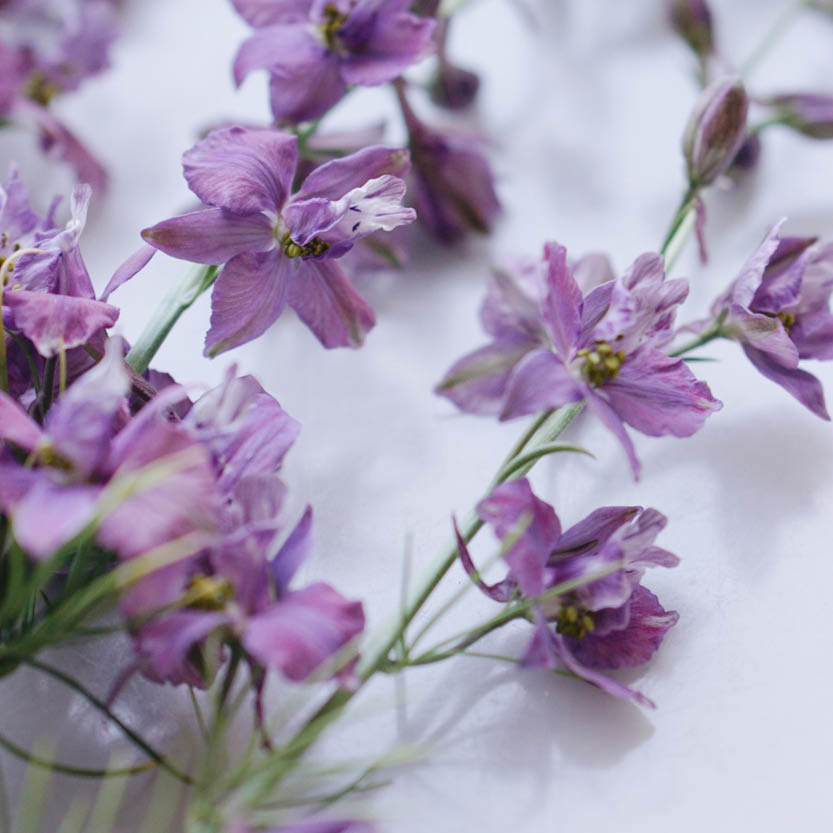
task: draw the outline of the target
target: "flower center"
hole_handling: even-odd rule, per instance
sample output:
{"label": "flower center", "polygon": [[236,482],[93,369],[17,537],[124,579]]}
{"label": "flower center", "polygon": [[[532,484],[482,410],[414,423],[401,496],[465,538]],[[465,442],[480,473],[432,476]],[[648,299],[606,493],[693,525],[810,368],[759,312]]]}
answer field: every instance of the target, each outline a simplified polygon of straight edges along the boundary
{"label": "flower center", "polygon": [[562,606],[556,617],[556,631],[564,635],[577,639],[583,638],[588,632],[592,632],[595,627],[595,622],[591,614],[572,605]]}
{"label": "flower center", "polygon": [[341,13],[333,3],[328,3],[325,7],[323,13],[324,21],[319,27],[325,43],[330,50],[337,50],[339,45],[338,38],[338,32],[347,20],[347,14]]}
{"label": "flower center", "polygon": [[319,256],[326,252],[330,247],[330,243],[323,241],[318,237],[315,237],[303,246],[296,243],[287,236],[283,242],[284,253],[290,258],[303,257],[314,257]]}
{"label": "flower center", "polygon": [[596,341],[593,349],[585,348],[577,351],[577,356],[583,359],[581,370],[582,375],[591,387],[597,387],[615,378],[618,374],[622,364],[626,358],[623,350],[614,351],[610,344],[605,341]]}
{"label": "flower center", "polygon": [[779,312],[775,317],[782,321],[785,330],[789,333],[796,321],[795,315],[793,313],[785,312]]}
{"label": "flower center", "polygon": [[43,73],[35,71],[31,74],[28,79],[25,86],[24,95],[31,100],[44,106],[48,105],[52,99],[60,90],[58,86],[47,78]]}
{"label": "flower center", "polygon": [[198,574],[191,579],[186,589],[185,598],[188,608],[211,611],[222,610],[233,597],[234,593],[231,583],[227,580]]}

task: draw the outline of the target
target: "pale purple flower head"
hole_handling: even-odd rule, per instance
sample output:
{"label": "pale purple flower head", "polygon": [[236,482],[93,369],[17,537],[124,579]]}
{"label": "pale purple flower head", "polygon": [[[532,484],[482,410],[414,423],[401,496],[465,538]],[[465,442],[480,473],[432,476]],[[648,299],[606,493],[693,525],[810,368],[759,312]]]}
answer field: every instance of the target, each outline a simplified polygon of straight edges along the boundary
{"label": "pale purple flower head", "polygon": [[507,549],[504,557],[510,569],[505,579],[491,586],[479,579],[463,539],[458,535],[459,552],[464,567],[488,596],[502,603],[517,598],[535,600],[532,616],[535,631],[521,663],[527,667],[563,668],[618,697],[629,698],[651,705],[645,696],[599,673],[598,669],[630,668],[646,663],[657,650],[666,632],[678,621],[677,612],[664,610],[657,600],[641,583],[646,568],[657,566],[674,567],[678,557],[654,545],[654,540],[667,521],[657,510],[636,507],[604,507],[564,532],[553,508],[535,496],[526,478],[501,485],[477,506],[478,516],[489,524]]}
{"label": "pale purple flower head", "polygon": [[267,69],[270,73],[270,94],[272,111],[277,121],[298,122],[318,118],[339,101],[350,85],[378,85],[394,79],[431,49],[434,21],[409,13],[410,0],[233,0],[234,7],[258,31],[241,46],[234,63],[234,75],[238,85],[252,70]]}
{"label": "pale purple flower head", "polygon": [[402,177],[410,166],[407,151],[377,145],[322,165],[307,176],[296,193],[290,194],[298,158],[296,137],[277,131],[232,127],[214,131],[184,155],[184,172],[190,188],[210,207],[159,223],[142,233],[151,245],[175,257],[207,264],[225,264],[213,289],[211,326],[206,338],[205,353],[212,356],[258,337],[277,319],[288,303],[326,347],[359,346],[376,319],[371,308],[352,286],[336,259],[348,252],[359,239],[378,231],[388,231],[415,220],[415,212],[400,203],[406,190]]}
{"label": "pale purple flower head", "polygon": [[[673,335],[672,327],[676,310],[688,294],[688,283],[682,279],[666,280],[662,256],[650,253],[640,256],[622,277],[609,281],[607,268],[581,260],[573,271],[568,264],[566,250],[554,242],[546,245],[544,262],[523,262],[513,269],[498,271],[481,312],[482,323],[493,341],[456,362],[436,389],[465,411],[508,419],[583,400],[623,444],[636,476],[640,469],[625,423],[650,436],[672,435],[686,438],[701,428],[707,416],[721,407],[704,382],[698,381],[682,360],[671,358],[663,349]],[[591,282],[583,293],[575,277],[574,271]]]}
{"label": "pale purple flower head", "polygon": [[740,342],[747,356],[763,375],[780,385],[814,413],[824,419],[829,419],[821,384],[817,378],[799,367],[800,360],[809,359],[827,360],[833,358],[833,315],[830,311],[830,297],[833,290],[833,244],[817,244],[814,238],[779,237],[783,219],[769,231],[761,245],[744,266],[727,292],[716,301],[712,309],[713,317],[722,319],[721,330],[724,335]]}

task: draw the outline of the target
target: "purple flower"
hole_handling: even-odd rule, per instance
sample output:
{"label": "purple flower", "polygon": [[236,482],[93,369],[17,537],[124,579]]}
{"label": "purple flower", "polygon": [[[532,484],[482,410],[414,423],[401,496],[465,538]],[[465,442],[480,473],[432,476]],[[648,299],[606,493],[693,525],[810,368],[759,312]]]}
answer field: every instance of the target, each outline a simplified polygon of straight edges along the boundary
{"label": "purple flower", "polygon": [[350,85],[377,85],[393,80],[431,48],[434,21],[416,16],[408,11],[411,0],[273,0],[233,0],[236,9],[258,31],[241,45],[234,64],[234,77],[239,85],[252,70],[267,69],[270,73],[270,94],[272,111],[277,121],[298,122],[318,118],[339,101]]}
{"label": "purple flower", "polygon": [[30,205],[27,190],[13,170],[5,183],[0,186],[0,268],[4,328],[27,338],[40,355],[47,358],[89,343],[93,337],[114,324],[119,314],[116,308],[96,300],[92,284],[79,249],[80,235],[84,227],[90,194],[89,186],[78,186],[73,193],[71,204],[71,218],[64,228],[56,226],[55,215],[59,200],[54,201],[46,217],[41,217]]}
{"label": "purple flower", "polygon": [[768,103],[775,107],[781,117],[782,123],[805,136],[817,139],[833,139],[833,96],[825,94],[803,93],[801,94],[781,94],[768,99]]}
{"label": "purple flower", "polygon": [[446,244],[458,243],[470,232],[488,233],[502,210],[495,190],[492,171],[478,141],[471,137],[449,131],[443,132],[431,128],[417,118],[404,96],[402,89],[397,87],[409,135],[409,145],[413,167],[410,185],[410,195],[420,221],[434,237]]}
{"label": "purple flower", "polygon": [[414,211],[400,205],[406,187],[401,177],[410,165],[406,151],[376,146],[324,164],[308,176],[294,196],[289,194],[297,163],[297,138],[277,131],[231,127],[213,132],[184,155],[185,176],[191,189],[211,207],[165,221],[145,230],[142,235],[151,245],[175,257],[201,263],[225,264],[213,289],[211,326],[206,338],[205,353],[212,356],[252,340],[264,332],[289,304],[326,347],[358,346],[375,322],[373,311],[352,286],[336,260],[350,250],[356,241],[378,230],[388,231],[415,219]]}
{"label": "purple flower", "polygon": [[[376,827],[368,822],[340,820],[308,820],[262,831],[264,833],[375,833]],[[228,833],[256,833],[255,829],[244,825],[235,825]]]}
{"label": "purple flower", "polygon": [[504,580],[490,587],[479,578],[462,538],[458,535],[459,552],[464,567],[488,596],[502,603],[517,598],[535,601],[530,619],[534,622],[534,633],[521,664],[527,667],[562,668],[618,697],[633,698],[646,705],[653,705],[645,696],[601,674],[596,670],[634,667],[646,663],[658,648],[666,632],[677,622],[678,613],[664,610],[654,595],[640,584],[646,569],[653,566],[674,567],[678,557],[654,545],[654,540],[667,521],[657,510],[634,507],[604,507],[564,532],[553,509],[534,495],[527,479],[502,484],[476,507],[478,513],[508,549],[504,555],[510,570]]}
{"label": "purple flower", "polygon": [[[688,285],[683,279],[666,280],[662,256],[650,253],[640,256],[623,277],[588,286],[583,294],[567,262],[566,250],[554,242],[545,246],[545,263],[524,262],[514,271],[498,271],[481,312],[481,319],[493,342],[458,360],[436,389],[466,412],[498,415],[503,420],[583,400],[623,444],[636,476],[641,468],[624,423],[650,436],[672,435],[685,438],[700,429],[708,415],[721,407],[705,383],[697,380],[682,360],[671,358],[662,349],[671,338],[676,308],[687,297]],[[580,261],[575,270],[597,280],[606,278],[606,270]]]}
{"label": "purple flower", "polygon": [[701,93],[687,124],[683,141],[683,146],[690,184],[694,188],[701,188],[714,182],[728,167],[736,156],[746,137],[746,125],[749,101],[740,78],[728,77],[717,80]]}
{"label": "purple flower", "polygon": [[811,238],[782,238],[778,235],[783,219],[769,231],[760,247],[746,263],[727,292],[716,301],[712,309],[713,317],[722,319],[721,334],[740,342],[753,365],[765,376],[780,385],[814,413],[825,419],[829,419],[820,382],[816,377],[798,367],[800,359],[833,359],[833,317],[828,306],[833,288],[833,244],[819,245]]}

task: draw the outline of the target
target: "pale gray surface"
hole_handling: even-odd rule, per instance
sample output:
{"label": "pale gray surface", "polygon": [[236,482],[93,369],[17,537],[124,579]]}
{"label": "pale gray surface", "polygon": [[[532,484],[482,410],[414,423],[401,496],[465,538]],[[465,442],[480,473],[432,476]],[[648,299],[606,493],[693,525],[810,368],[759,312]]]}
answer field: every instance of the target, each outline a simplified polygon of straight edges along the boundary
{"label": "pale gray surface", "polygon": [[[539,467],[534,482],[569,524],[600,504],[635,503],[656,506],[671,518],[660,543],[683,558],[679,569],[651,574],[648,583],[682,619],[636,684],[660,705],[647,713],[573,681],[513,671],[466,657],[434,670],[415,670],[407,676],[408,740],[439,738],[423,763],[364,806],[398,833],[563,829],[782,830],[786,824],[820,831],[831,823],[830,612],[833,458],[830,428],[753,370],[736,347],[726,344],[707,351],[722,362],[697,367],[726,407],[692,440],[635,438],[645,474],[637,485],[613,439],[590,421],[575,432],[599,460],[562,457]],[[232,354],[243,370],[253,373],[305,427],[285,469],[295,511],[311,500],[317,509],[317,547],[304,575],[324,578],[365,601],[371,629],[396,610],[405,537],[412,535],[416,570],[448,539],[450,512],[465,513],[522,427],[457,414],[430,390],[450,362],[482,341],[476,316],[491,255],[538,252],[545,239],[558,239],[574,254],[605,249],[622,269],[640,252],[658,245],[683,186],[679,136],[694,95],[690,56],[665,28],[656,2],[530,1],[532,25],[507,2],[480,0],[462,15],[454,31],[455,54],[484,75],[478,116],[493,139],[506,216],[493,238],[460,251],[425,250],[403,274],[373,278],[362,285],[380,318],[362,352],[327,352],[289,315],[262,340]],[[201,126],[229,118],[262,122],[267,112],[262,78],[234,92],[227,67],[245,29],[222,0],[137,1],[112,72],[63,105],[68,119],[98,148],[113,172],[113,191],[91,220],[84,249],[99,286],[138,242],[138,230],[188,204],[178,160]],[[677,269],[694,283],[684,318],[698,318],[778,216],[788,215],[790,232],[833,235],[833,144],[813,143],[777,130],[768,136],[760,171],[741,188],[708,198],[710,265],[701,269],[689,250]],[[123,749],[117,735],[54,686],[22,676],[4,684],[2,728],[23,742],[59,729],[64,759],[102,762],[99,743]],[[833,87],[833,23],[809,14],[795,26],[752,80],[759,91]],[[182,381],[215,383],[231,358],[199,359],[209,307],[203,302],[184,319],[155,362]],[[334,756],[351,756],[396,742],[392,685],[383,679],[329,748]],[[724,0],[716,4],[725,52],[743,58],[784,4],[775,0]],[[113,300],[124,306],[119,329],[133,339],[165,286],[182,272],[182,264],[161,258]],[[147,726],[160,744],[175,733],[179,719],[163,693],[136,683],[121,702],[122,715]],[[79,674],[97,675],[104,659],[103,691],[126,652],[122,645],[99,650],[67,649],[60,660]],[[387,92],[371,91],[353,96],[332,120],[346,125],[393,110]],[[2,155],[21,152],[24,173],[38,168],[44,196],[56,188],[54,176],[21,141],[0,136]],[[487,613],[490,605],[472,595],[448,623],[453,630]],[[523,637],[516,631],[495,637],[494,650],[519,650]],[[833,397],[833,367],[817,368]],[[463,582],[458,569],[448,581],[449,591]],[[67,782],[66,797],[87,788]]]}

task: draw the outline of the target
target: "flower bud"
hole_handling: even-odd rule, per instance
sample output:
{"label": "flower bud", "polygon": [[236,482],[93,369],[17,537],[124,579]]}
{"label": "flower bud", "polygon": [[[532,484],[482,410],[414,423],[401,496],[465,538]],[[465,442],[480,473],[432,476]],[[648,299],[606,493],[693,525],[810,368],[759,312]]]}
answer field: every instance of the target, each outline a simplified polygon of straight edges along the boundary
{"label": "flower bud", "polygon": [[762,145],[758,135],[752,134],[745,139],[726,172],[730,176],[736,179],[739,179],[752,171],[757,167],[762,151]]}
{"label": "flower bud", "polygon": [[778,110],[784,124],[802,134],[811,138],[820,139],[833,139],[833,95],[807,93],[803,94],[778,95],[770,99],[770,103]]}
{"label": "flower bud", "polygon": [[723,173],[735,157],[745,139],[748,107],[748,99],[740,78],[731,77],[718,80],[703,91],[690,117],[684,134],[683,147],[691,186],[699,188],[710,184]]}
{"label": "flower bud", "polygon": [[668,0],[668,15],[671,25],[701,60],[707,58],[714,50],[714,39],[711,12],[705,0]]}
{"label": "flower bud", "polygon": [[473,101],[478,91],[480,84],[479,76],[475,73],[453,65],[447,62],[443,62],[436,75],[430,87],[430,96],[434,103],[452,110],[463,109],[469,106]]}

